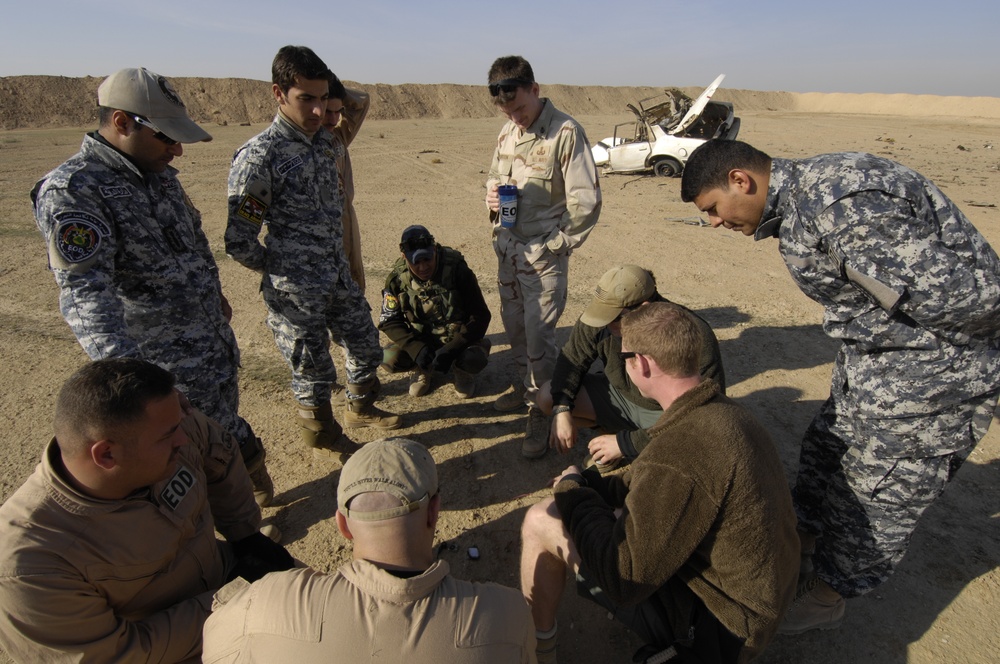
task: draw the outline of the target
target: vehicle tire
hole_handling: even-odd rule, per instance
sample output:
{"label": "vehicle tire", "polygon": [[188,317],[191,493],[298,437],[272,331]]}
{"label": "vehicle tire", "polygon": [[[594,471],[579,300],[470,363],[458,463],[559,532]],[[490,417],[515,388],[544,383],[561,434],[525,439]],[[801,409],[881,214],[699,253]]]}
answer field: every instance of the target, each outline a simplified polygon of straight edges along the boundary
{"label": "vehicle tire", "polygon": [[666,177],[675,177],[680,175],[682,170],[682,166],[676,159],[668,157],[658,160],[653,167],[654,172],[657,176]]}

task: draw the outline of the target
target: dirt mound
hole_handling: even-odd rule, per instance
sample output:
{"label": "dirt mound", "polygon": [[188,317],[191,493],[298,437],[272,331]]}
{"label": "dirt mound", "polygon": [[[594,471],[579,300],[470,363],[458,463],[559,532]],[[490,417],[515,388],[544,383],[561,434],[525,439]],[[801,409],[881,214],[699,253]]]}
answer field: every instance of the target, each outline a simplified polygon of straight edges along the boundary
{"label": "dirt mound", "polygon": [[[923,95],[842,94],[767,92],[722,88],[715,95],[716,100],[733,102],[738,111],[775,111],[901,115],[936,115],[966,117],[1000,117],[1000,98],[939,97]],[[0,129],[11,129],[93,125],[96,120],[96,90],[102,79],[94,77],[15,76],[0,78]],[[368,90],[372,97],[371,119],[460,118],[494,117],[496,112],[483,86],[447,84],[347,84]],[[193,118],[202,123],[231,124],[268,122],[273,116],[275,107],[268,82],[250,79],[181,77],[171,79],[186,104]],[[573,115],[605,115],[626,112],[626,104],[663,92],[659,87],[630,87],[545,85],[542,90],[561,109]],[[680,88],[693,98],[701,93],[701,87]]]}

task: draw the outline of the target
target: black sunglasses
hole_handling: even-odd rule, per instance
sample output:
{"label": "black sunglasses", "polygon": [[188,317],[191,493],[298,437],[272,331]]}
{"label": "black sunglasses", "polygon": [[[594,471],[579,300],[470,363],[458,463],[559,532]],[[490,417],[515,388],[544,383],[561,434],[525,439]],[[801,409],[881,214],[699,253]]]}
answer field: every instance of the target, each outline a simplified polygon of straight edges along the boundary
{"label": "black sunglasses", "polygon": [[172,139],[160,131],[148,120],[138,115],[134,115],[133,118],[136,123],[155,132],[154,137],[169,146],[177,145],[180,142]]}
{"label": "black sunglasses", "polygon": [[619,351],[619,358],[623,363],[629,359],[635,357],[638,353],[631,351]]}
{"label": "black sunglasses", "polygon": [[421,249],[430,248],[434,246],[435,242],[433,236],[418,236],[420,237],[411,238],[400,243],[399,247],[402,252],[412,252]]}
{"label": "black sunglasses", "polygon": [[488,87],[491,96],[496,97],[502,92],[507,93],[515,91],[520,87],[529,86],[535,81],[519,78],[508,78],[489,84]]}

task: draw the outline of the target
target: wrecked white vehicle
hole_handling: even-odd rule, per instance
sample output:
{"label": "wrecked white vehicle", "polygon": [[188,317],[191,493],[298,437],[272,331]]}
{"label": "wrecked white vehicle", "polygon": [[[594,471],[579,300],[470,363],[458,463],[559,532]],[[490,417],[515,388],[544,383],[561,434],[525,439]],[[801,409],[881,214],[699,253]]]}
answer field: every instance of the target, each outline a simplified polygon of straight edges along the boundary
{"label": "wrecked white vehicle", "polygon": [[636,120],[615,125],[614,136],[603,139],[591,148],[597,166],[604,167],[604,173],[631,173],[649,171],[661,176],[671,177],[680,175],[691,152],[705,141],[715,138],[736,139],[740,128],[740,119],[734,115],[732,103],[711,101],[711,98],[725,77],[723,73],[694,101],[680,90],[667,88],[663,94],[638,101],[638,108],[631,104],[626,105],[636,116]]}

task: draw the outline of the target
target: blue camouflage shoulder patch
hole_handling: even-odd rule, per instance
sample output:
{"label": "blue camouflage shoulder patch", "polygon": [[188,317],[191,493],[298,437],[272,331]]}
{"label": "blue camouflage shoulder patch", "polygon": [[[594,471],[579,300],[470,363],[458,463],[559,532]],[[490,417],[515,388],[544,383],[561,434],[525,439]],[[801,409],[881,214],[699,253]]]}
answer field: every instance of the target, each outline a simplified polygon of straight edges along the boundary
{"label": "blue camouflage shoulder patch", "polygon": [[58,213],[54,218],[56,223],[51,243],[61,258],[70,264],[78,264],[86,261],[94,256],[100,248],[103,238],[110,235],[110,229],[103,220],[86,212],[74,210],[69,210]]}

